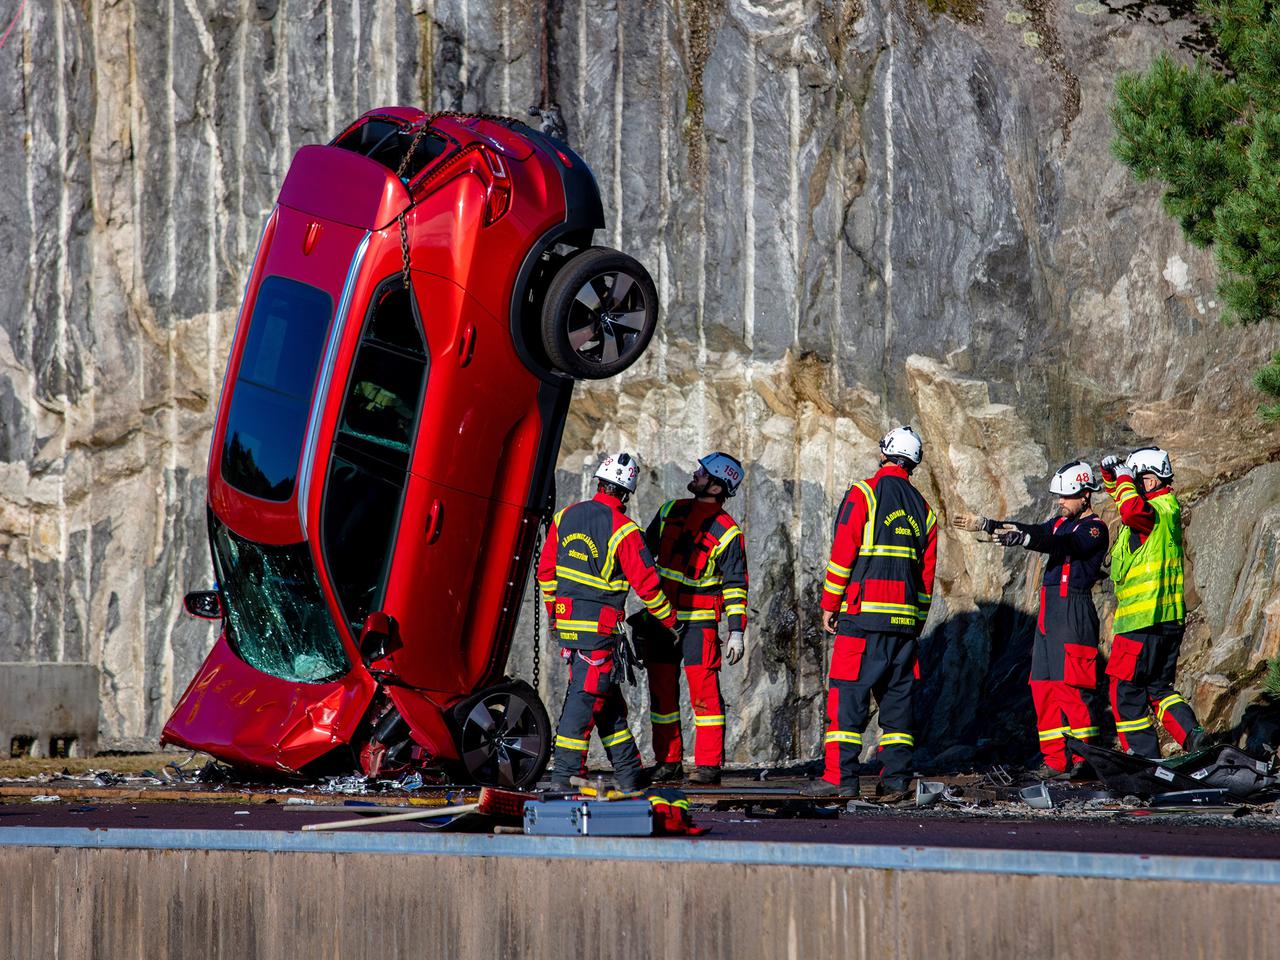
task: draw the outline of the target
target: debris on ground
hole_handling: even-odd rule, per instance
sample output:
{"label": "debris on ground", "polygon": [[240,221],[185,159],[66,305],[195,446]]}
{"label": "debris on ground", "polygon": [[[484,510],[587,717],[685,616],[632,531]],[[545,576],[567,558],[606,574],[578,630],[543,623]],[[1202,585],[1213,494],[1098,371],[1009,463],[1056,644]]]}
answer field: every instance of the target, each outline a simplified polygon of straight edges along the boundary
{"label": "debris on ground", "polygon": [[1260,802],[1280,797],[1280,774],[1273,762],[1254,757],[1233,746],[1224,744],[1167,759],[1152,759],[1119,752],[1067,736],[1068,747],[1084,758],[1108,787],[1123,794],[1131,794],[1145,800],[1164,794],[1200,791],[1211,788],[1223,789],[1233,800]]}
{"label": "debris on ground", "polygon": [[[663,792],[653,790],[627,795],[612,788],[612,777],[597,774],[578,782],[570,794],[516,792],[521,801],[575,800],[582,801],[615,803],[631,799],[647,801],[654,821],[670,818],[655,834],[696,834],[699,811],[735,812],[749,821],[805,820],[818,821],[872,815],[1001,820],[1144,820],[1185,825],[1250,823],[1280,829],[1280,773],[1274,763],[1224,744],[1157,762],[1080,743],[1071,746],[1091,760],[1076,776],[1093,773],[1100,779],[1038,782],[1019,766],[1001,766],[923,777],[902,798],[876,797],[877,776],[862,776],[854,793],[822,798],[806,796],[814,771],[808,766],[728,771],[721,788],[675,790],[662,806]],[[23,776],[5,776],[11,769],[0,765],[0,802],[71,803],[125,801],[235,803],[239,810],[266,803],[301,812],[334,809],[333,820],[345,816],[370,824],[385,810],[387,815],[407,814],[405,829],[523,833],[523,809],[501,817],[477,810],[459,816],[443,817],[440,809],[477,803],[479,787],[450,784],[444,771],[427,770],[383,778],[344,776],[305,781],[247,778],[243,772],[199,755],[169,753],[122,765],[119,769],[103,762],[52,765]],[[598,818],[591,832],[597,835],[607,825]]]}

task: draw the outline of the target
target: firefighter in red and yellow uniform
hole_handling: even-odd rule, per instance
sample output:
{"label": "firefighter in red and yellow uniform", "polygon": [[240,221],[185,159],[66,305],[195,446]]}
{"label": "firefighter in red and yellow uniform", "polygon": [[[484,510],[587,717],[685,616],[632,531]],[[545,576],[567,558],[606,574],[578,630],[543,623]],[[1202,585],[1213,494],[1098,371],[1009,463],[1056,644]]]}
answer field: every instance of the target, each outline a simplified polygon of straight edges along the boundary
{"label": "firefighter in red and yellow uniform", "polygon": [[962,514],[953,517],[954,526],[973,531],[985,531],[1006,547],[1020,547],[1047,554],[1040,592],[1040,609],[1033,643],[1029,682],[1036,714],[1039,743],[1043,762],[1035,774],[1042,779],[1067,779],[1071,774],[1074,758],[1068,756],[1065,737],[1088,741],[1099,733],[1094,720],[1094,695],[1098,684],[1097,667],[1099,620],[1091,594],[1107,552],[1108,534],[1106,526],[1091,508],[1091,494],[1100,488],[1088,463],[1077,459],[1058,469],[1050,483],[1050,492],[1058,496],[1060,516],[1040,524],[1025,524]]}
{"label": "firefighter in red and yellow uniform", "polygon": [[596,472],[597,492],[593,498],[562,509],[554,518],[538,565],[537,578],[553,629],[569,668],[568,690],[557,728],[552,778],[552,790],[569,790],[571,776],[584,773],[591,732],[596,728],[622,790],[635,790],[644,786],[644,769],[627,721],[627,710],[615,668],[628,589],[633,589],[656,620],[669,630],[676,626],[675,612],[661,589],[659,578],[639,527],[625,516],[625,501],[635,489],[639,468],[633,456],[621,453],[605,458]]}
{"label": "firefighter in red and yellow uniform", "polygon": [[743,477],[742,463],[728,454],[716,452],[702,458],[687,488],[694,497],[669,501],[659,509],[646,530],[645,540],[654,556],[666,595],[673,601],[679,626],[673,643],[655,639],[645,645],[645,662],[650,684],[651,718],[656,765],[653,771],[654,782],[677,780],[683,775],[678,671],[683,661],[695,721],[694,773],[688,778],[692,784],[719,784],[724,757],[725,711],[718,678],[721,665],[719,621],[728,619],[728,641],[724,658],[732,666],[744,655],[748,577],[744,538],[740,528],[722,506],[726,498],[734,496]]}
{"label": "firefighter in red and yellow uniform", "polygon": [[1160,751],[1151,712],[1183,749],[1190,751],[1205,747],[1207,736],[1190,705],[1174,688],[1185,618],[1181,508],[1172,488],[1173,473],[1168,452],[1155,446],[1134,450],[1124,462],[1113,456],[1102,459],[1101,470],[1105,487],[1115,502],[1123,524],[1110,553],[1111,573],[1118,603],[1113,624],[1114,634],[1107,670],[1114,718],[1121,748],[1139,756],[1160,757]]}
{"label": "firefighter in red and yellow uniform", "polygon": [[917,643],[931,604],[936,558],[935,516],[925,500],[910,483],[909,476],[922,459],[922,441],[915,431],[906,426],[893,429],[880,442],[881,466],[873,477],[855,483],[846,494],[838,513],[821,603],[825,631],[836,634],[829,675],[823,778],[811,789],[814,796],[857,795],[856,773],[872,693],[877,697],[881,731],[878,754],[882,767],[879,794],[891,798],[904,795],[911,781],[913,692],[918,678]]}

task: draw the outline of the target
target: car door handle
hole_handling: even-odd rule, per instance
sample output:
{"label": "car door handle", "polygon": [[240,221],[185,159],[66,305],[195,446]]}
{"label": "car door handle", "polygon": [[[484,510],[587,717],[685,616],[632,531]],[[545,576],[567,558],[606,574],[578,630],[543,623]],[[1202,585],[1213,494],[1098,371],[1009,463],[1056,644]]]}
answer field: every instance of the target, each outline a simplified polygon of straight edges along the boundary
{"label": "car door handle", "polygon": [[470,363],[474,350],[476,335],[476,329],[474,324],[468,323],[464,329],[459,340],[458,355],[458,362],[460,367],[465,367]]}
{"label": "car door handle", "polygon": [[434,499],[430,508],[426,529],[427,544],[432,544],[438,540],[442,529],[443,517],[443,505],[440,499]]}

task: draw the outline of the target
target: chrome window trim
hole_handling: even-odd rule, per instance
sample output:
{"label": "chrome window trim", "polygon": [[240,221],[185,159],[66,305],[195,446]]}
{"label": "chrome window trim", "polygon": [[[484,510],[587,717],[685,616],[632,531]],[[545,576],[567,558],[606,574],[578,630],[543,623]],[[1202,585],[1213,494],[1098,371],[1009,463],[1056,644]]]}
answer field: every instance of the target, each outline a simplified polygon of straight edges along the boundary
{"label": "chrome window trim", "polygon": [[313,475],[321,412],[328,396],[337,350],[345,325],[351,302],[355,282],[372,236],[372,231],[366,231],[354,255],[345,280],[339,304],[334,316],[322,365],[322,371],[313,396],[303,447],[303,457],[297,494],[298,518],[304,541],[309,539],[306,516]]}

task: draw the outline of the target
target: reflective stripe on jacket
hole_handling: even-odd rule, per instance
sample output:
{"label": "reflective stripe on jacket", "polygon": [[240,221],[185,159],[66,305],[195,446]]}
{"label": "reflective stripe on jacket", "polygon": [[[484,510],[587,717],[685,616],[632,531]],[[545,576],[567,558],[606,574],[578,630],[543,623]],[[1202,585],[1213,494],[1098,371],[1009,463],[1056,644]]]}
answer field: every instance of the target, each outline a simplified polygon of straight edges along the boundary
{"label": "reflective stripe on jacket", "polygon": [[645,532],[645,540],[655,558],[663,589],[676,608],[678,621],[686,622],[717,622],[727,616],[730,631],[745,629],[747,617],[748,579],[744,535],[732,518],[719,504],[689,498],[666,502],[657,512]]}
{"label": "reflective stripe on jacket", "polygon": [[654,617],[671,627],[675,624],[674,612],[662,590],[653,561],[637,525],[624,515],[620,500],[599,492],[594,498],[560,510],[551,524],[536,574],[551,623],[564,647],[593,650],[610,645],[622,619],[628,588],[634,589]]}
{"label": "reflective stripe on jacket", "polygon": [[[1148,498],[1147,503],[1155,512],[1156,522],[1150,533],[1135,547],[1136,534],[1122,530],[1111,550],[1111,577],[1115,585],[1117,605],[1113,631],[1122,634],[1170,621],[1182,621],[1185,615],[1181,509],[1176,497],[1169,491]],[[1131,484],[1122,479],[1114,495],[1118,499],[1124,495],[1137,496]]]}
{"label": "reflective stripe on jacket", "polygon": [[936,524],[934,515],[923,497],[911,486],[905,469],[888,462],[870,480],[856,482],[847,493],[837,515],[831,557],[827,567],[822,598],[822,609],[849,614],[857,631],[918,634],[931,606],[936,553]]}

